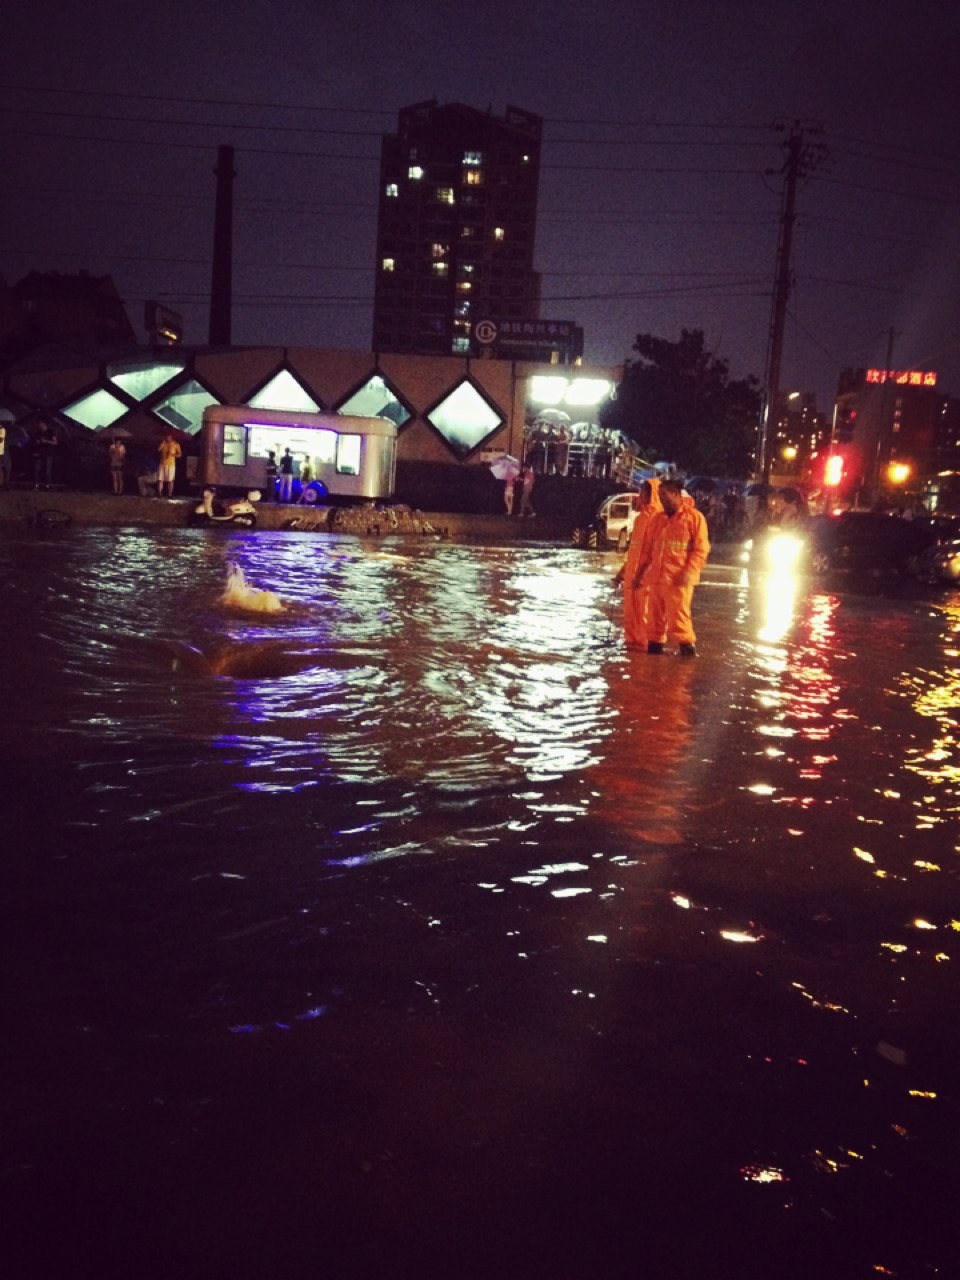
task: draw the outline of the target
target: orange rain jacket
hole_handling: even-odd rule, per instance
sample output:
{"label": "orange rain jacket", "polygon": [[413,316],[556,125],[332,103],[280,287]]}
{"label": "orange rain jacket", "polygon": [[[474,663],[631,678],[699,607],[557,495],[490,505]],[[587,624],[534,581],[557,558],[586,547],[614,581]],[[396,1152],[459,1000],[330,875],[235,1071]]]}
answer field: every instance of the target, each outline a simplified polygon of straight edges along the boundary
{"label": "orange rain jacket", "polygon": [[647,524],[640,564],[646,566],[642,581],[644,587],[688,585],[692,587],[697,584],[710,551],[706,520],[690,499],[684,498],[680,509],[671,517],[661,510]]}

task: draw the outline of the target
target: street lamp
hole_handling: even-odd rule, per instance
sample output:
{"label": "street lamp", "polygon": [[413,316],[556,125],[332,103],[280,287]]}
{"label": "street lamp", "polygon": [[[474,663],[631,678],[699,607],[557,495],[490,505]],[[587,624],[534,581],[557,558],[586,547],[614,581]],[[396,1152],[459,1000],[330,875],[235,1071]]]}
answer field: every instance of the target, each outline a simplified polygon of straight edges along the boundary
{"label": "street lamp", "polygon": [[911,472],[911,468],[908,464],[900,462],[893,462],[888,465],[887,475],[890,482],[895,485],[901,485],[905,483],[909,477]]}

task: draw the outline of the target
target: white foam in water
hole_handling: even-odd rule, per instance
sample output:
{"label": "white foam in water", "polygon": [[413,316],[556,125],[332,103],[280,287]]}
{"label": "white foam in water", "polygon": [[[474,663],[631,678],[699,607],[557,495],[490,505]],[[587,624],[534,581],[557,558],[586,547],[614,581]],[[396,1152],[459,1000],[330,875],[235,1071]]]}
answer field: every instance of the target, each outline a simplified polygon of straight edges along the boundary
{"label": "white foam in water", "polygon": [[275,592],[258,589],[247,584],[243,570],[238,564],[231,562],[228,566],[226,586],[220,602],[232,608],[258,612],[274,613],[283,611],[285,607],[281,599]]}

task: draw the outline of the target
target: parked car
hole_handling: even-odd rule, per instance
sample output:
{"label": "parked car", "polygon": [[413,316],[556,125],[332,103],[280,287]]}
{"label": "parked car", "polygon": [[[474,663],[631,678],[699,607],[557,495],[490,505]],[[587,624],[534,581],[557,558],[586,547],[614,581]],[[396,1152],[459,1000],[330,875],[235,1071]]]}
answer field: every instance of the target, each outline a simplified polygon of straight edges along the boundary
{"label": "parked car", "polygon": [[753,568],[774,572],[790,569],[818,578],[827,578],[848,583],[865,583],[907,577],[916,573],[921,556],[935,541],[935,534],[921,523],[871,511],[845,511],[836,514],[815,516],[789,529],[770,528],[754,538],[749,551],[749,562]]}
{"label": "parked car", "polygon": [[936,540],[917,557],[916,574],[921,580],[931,583],[955,583],[960,581],[960,517],[942,516],[932,516],[913,521],[921,527],[930,530]]}
{"label": "parked car", "polygon": [[632,506],[637,492],[629,491],[611,495],[602,502],[589,526],[575,530],[573,540],[576,545],[586,545],[600,549],[616,548],[622,551],[626,550],[637,513]]}

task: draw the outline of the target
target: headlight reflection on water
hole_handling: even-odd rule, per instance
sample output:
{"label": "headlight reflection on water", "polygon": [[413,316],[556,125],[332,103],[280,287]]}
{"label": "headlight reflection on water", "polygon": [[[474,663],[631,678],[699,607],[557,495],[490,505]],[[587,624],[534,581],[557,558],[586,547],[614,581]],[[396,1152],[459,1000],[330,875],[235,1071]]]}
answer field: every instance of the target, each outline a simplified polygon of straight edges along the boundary
{"label": "headlight reflection on water", "polygon": [[797,566],[804,547],[804,540],[789,533],[776,533],[768,539],[766,547],[766,566],[769,573],[764,582],[764,612],[763,623],[757,638],[766,643],[777,643],[786,636],[794,620],[796,599],[799,585]]}

